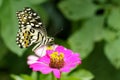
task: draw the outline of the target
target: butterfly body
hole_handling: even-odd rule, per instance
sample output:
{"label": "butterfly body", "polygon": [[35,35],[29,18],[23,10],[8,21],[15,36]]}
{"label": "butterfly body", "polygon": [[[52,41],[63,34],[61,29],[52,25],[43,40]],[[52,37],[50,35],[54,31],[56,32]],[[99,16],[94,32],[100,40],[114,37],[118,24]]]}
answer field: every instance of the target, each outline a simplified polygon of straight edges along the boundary
{"label": "butterfly body", "polygon": [[17,17],[19,22],[19,29],[17,33],[16,43],[17,43],[19,47],[24,48],[26,48],[30,46],[34,43],[38,43],[37,44],[33,49],[34,50],[38,47],[45,45],[49,45],[52,41],[53,43],[54,38],[52,37],[48,37],[47,34],[45,27],[43,26],[41,20],[39,15],[38,17],[38,14],[34,12],[31,8],[27,7],[22,11],[18,11],[17,13]]}

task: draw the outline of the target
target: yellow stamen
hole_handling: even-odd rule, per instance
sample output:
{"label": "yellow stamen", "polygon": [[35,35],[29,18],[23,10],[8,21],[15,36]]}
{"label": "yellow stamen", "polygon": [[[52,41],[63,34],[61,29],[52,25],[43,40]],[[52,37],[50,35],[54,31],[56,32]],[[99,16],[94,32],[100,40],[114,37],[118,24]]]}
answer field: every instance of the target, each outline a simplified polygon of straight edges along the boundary
{"label": "yellow stamen", "polygon": [[49,63],[50,67],[54,68],[58,68],[58,69],[63,67],[64,65],[64,54],[63,53],[53,52],[50,56],[50,65]]}

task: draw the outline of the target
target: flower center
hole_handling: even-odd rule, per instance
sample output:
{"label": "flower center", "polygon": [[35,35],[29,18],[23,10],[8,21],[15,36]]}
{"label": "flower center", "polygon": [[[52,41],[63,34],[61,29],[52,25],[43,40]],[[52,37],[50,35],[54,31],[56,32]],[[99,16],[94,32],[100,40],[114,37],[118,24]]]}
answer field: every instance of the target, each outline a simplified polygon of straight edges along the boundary
{"label": "flower center", "polygon": [[49,66],[52,68],[58,68],[59,69],[63,67],[64,65],[64,54],[62,53],[58,54],[58,52],[53,52],[50,56],[50,62]]}

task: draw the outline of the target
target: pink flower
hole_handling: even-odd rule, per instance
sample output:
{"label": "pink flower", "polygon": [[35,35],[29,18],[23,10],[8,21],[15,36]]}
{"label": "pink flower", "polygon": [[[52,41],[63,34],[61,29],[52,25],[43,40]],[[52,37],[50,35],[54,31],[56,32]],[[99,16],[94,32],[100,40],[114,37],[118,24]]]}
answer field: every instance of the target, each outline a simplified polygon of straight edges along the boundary
{"label": "pink flower", "polygon": [[[51,72],[53,72],[53,74],[57,77],[55,78],[60,78],[61,74],[60,76],[61,72],[70,72],[70,69],[76,67],[76,65],[81,64],[81,60],[78,53],[73,53],[72,50],[66,48],[62,46],[56,45],[54,45],[49,47],[43,46],[45,47],[40,48],[35,51],[36,55],[37,56],[33,55],[30,55],[28,58],[28,62],[27,62],[31,69],[32,67],[33,71],[39,71],[43,73],[43,74],[47,74]],[[41,50],[44,49],[43,52],[44,56],[41,57],[41,52],[42,54]]]}

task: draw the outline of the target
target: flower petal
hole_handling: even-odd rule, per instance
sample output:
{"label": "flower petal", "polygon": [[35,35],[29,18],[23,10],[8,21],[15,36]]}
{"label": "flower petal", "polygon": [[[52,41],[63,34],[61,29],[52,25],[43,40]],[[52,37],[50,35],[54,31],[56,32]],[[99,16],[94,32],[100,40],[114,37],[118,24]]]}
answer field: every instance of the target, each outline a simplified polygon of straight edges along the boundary
{"label": "flower petal", "polygon": [[47,50],[46,53],[48,56],[53,52],[55,51],[53,50]]}
{"label": "flower petal", "polygon": [[50,63],[50,59],[49,56],[44,56],[40,58],[37,60],[40,62],[46,63],[44,64],[49,64]]}
{"label": "flower petal", "polygon": [[43,73],[43,74],[47,74],[51,72],[52,70],[49,66],[49,65],[42,63],[37,63],[30,65],[30,69],[31,67],[33,70],[34,71],[39,71]]}
{"label": "flower petal", "polygon": [[33,71],[40,71],[41,67],[39,63],[33,63],[35,64],[31,64],[30,67],[31,69],[32,67]]}
{"label": "flower petal", "polygon": [[49,66],[44,66],[46,67],[42,67],[40,71],[42,72],[40,73],[46,74],[50,73],[52,70]]}
{"label": "flower petal", "polygon": [[56,78],[60,78],[61,77],[60,72],[61,71],[57,69],[53,69],[53,74],[54,74]]}
{"label": "flower petal", "polygon": [[29,64],[33,64],[37,62],[37,61],[28,60],[27,63],[27,64],[31,65]]}
{"label": "flower petal", "polygon": [[28,56],[28,60],[38,60],[38,57],[33,55],[29,55],[31,56]]}
{"label": "flower petal", "polygon": [[52,45],[53,50],[54,50],[60,45]]}
{"label": "flower petal", "polygon": [[60,71],[63,72],[70,72],[70,68],[72,67],[64,66],[66,67],[61,68]]}
{"label": "flower petal", "polygon": [[63,47],[63,46],[60,46],[56,47],[55,51],[59,52],[63,52],[66,48]]}
{"label": "flower petal", "polygon": [[65,60],[65,64],[64,67],[67,68],[65,67],[72,68],[76,67],[76,65],[81,64],[81,59],[79,58],[79,54],[77,53],[73,54],[75,53],[71,54],[70,56],[65,57],[64,62]]}
{"label": "flower petal", "polygon": [[73,53],[72,50],[68,49],[67,48],[64,52],[65,59],[66,58],[70,57]]}
{"label": "flower petal", "polygon": [[32,55],[31,54],[28,58],[27,64],[32,64],[37,62],[38,58],[37,56]]}
{"label": "flower petal", "polygon": [[79,54],[72,54],[72,55],[68,57],[65,61],[67,63],[81,63],[81,61],[79,57]]}

